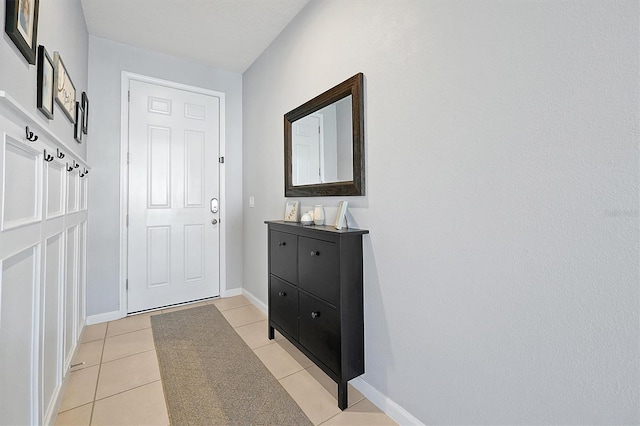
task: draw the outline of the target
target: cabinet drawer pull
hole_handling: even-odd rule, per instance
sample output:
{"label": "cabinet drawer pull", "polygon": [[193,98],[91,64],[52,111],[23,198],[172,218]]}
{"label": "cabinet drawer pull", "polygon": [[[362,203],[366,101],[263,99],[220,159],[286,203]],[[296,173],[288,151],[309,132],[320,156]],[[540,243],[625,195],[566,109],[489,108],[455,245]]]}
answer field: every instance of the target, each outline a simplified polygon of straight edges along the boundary
{"label": "cabinet drawer pull", "polygon": [[311,251],[311,256],[319,256],[320,254],[320,252],[318,251]]}
{"label": "cabinet drawer pull", "polygon": [[286,292],[282,292],[282,291],[277,294],[282,297],[286,296]]}
{"label": "cabinet drawer pull", "polygon": [[286,246],[286,242],[280,242],[279,241],[278,246]]}
{"label": "cabinet drawer pull", "polygon": [[318,311],[313,311],[315,312],[311,312],[311,317],[315,319],[316,318],[320,316],[320,312]]}

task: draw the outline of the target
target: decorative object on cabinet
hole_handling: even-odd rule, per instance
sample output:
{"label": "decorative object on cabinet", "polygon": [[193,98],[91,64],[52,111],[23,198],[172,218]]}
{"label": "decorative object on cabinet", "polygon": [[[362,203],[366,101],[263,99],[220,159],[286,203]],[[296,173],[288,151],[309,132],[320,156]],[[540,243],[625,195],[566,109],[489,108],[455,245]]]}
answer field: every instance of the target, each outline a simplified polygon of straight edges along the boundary
{"label": "decorative object on cabinet", "polygon": [[88,121],[89,101],[86,92],[83,92],[81,97],[82,103],[83,114],[82,117],[83,117],[82,124],[82,130],[84,134],[88,134]]}
{"label": "decorative object on cabinet", "polygon": [[76,90],[68,73],[59,52],[54,52],[55,79],[56,83],[55,90],[55,97],[56,101],[60,106],[65,114],[72,123],[75,123],[77,119],[76,114]]}
{"label": "decorative object on cabinet", "polygon": [[76,102],[75,110],[76,120],[74,127],[74,138],[78,143],[82,143],[83,139],[83,122],[84,112],[82,106],[80,102]]}
{"label": "decorative object on cabinet", "polygon": [[279,221],[267,221],[268,229],[268,255],[269,285],[268,296],[269,320],[268,337],[273,340],[276,329],[338,384],[338,407],[344,410],[347,406],[347,382],[364,373],[364,343],[362,235],[369,234],[368,230],[351,229],[337,231],[333,226],[317,226],[311,227]]}
{"label": "decorative object on cabinet", "polygon": [[[365,195],[364,126],[363,74],[359,73],[284,115],[285,163],[285,197],[338,196]],[[322,146],[334,146],[322,155]],[[305,151],[318,153],[318,155],[304,156]]]}
{"label": "decorative object on cabinet", "polygon": [[308,213],[306,213],[302,215],[301,220],[302,225],[307,226],[313,225],[314,222],[313,221],[312,216]]}
{"label": "decorative object on cabinet", "polygon": [[37,31],[38,29],[38,22],[39,0],[6,0],[5,5],[6,12],[5,23],[5,31],[28,62],[32,65],[36,63]]}
{"label": "decorative object on cabinet", "polygon": [[33,142],[37,141],[38,140],[38,136],[34,134],[35,133],[30,130],[29,126],[26,126],[25,129],[25,136],[28,141]]}
{"label": "decorative object on cabinet", "polygon": [[53,61],[43,45],[39,45],[38,50],[37,81],[37,109],[44,114],[47,118],[52,119],[54,118],[54,72],[55,70]]}
{"label": "decorative object on cabinet", "polygon": [[315,225],[324,225],[325,214],[324,213],[324,209],[322,205],[316,205],[314,206],[313,215],[313,220]]}
{"label": "decorative object on cabinet", "polygon": [[286,201],[285,213],[284,222],[300,222],[300,205],[299,201]]}
{"label": "decorative object on cabinet", "polygon": [[[347,201],[340,201],[334,225],[334,227],[338,230],[342,229],[343,224],[345,224],[346,219],[346,215],[348,203]],[[345,226],[348,228],[348,225]]]}

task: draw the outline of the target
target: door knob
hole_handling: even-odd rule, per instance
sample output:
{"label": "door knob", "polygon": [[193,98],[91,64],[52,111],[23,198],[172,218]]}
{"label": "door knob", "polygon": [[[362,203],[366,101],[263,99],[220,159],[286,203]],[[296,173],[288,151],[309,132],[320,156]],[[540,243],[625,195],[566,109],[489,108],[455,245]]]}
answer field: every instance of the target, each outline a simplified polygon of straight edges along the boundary
{"label": "door knob", "polygon": [[218,220],[215,218],[211,220],[211,223],[214,225],[218,223]]}

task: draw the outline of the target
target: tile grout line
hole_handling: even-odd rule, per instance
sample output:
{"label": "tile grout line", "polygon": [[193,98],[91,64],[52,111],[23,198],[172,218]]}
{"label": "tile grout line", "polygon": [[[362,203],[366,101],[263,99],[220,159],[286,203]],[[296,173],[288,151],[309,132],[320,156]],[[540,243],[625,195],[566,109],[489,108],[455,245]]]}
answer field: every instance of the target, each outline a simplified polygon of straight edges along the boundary
{"label": "tile grout line", "polygon": [[110,321],[105,329],[105,334],[103,340],[102,349],[100,357],[100,361],[98,370],[98,374],[96,380],[93,399],[91,408],[91,412],[89,420],[89,425],[91,425],[93,420],[93,416],[94,412],[97,393],[98,384],[100,380],[100,374],[102,366],[102,363],[106,342]]}
{"label": "tile grout line", "polygon": [[[151,382],[146,383],[138,385],[128,389],[117,392],[99,399],[96,399],[95,402],[98,402],[103,401],[112,397],[128,392],[132,390],[138,389],[142,387],[147,386],[154,383],[162,382],[162,381],[161,377],[160,379],[151,381]],[[166,404],[166,399],[165,402]]]}

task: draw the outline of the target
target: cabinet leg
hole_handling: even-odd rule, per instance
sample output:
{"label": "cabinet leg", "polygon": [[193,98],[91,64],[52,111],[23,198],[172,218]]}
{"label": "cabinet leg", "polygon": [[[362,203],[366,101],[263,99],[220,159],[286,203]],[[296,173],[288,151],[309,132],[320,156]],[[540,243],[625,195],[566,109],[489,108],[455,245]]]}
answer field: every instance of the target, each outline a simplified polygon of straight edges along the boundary
{"label": "cabinet leg", "polygon": [[347,386],[348,386],[346,381],[342,382],[342,381],[338,383],[338,406],[341,410],[345,410],[347,408],[348,404],[348,397]]}
{"label": "cabinet leg", "polygon": [[271,326],[269,326],[268,329],[268,336],[269,340],[273,340],[275,336],[274,333],[274,328]]}

